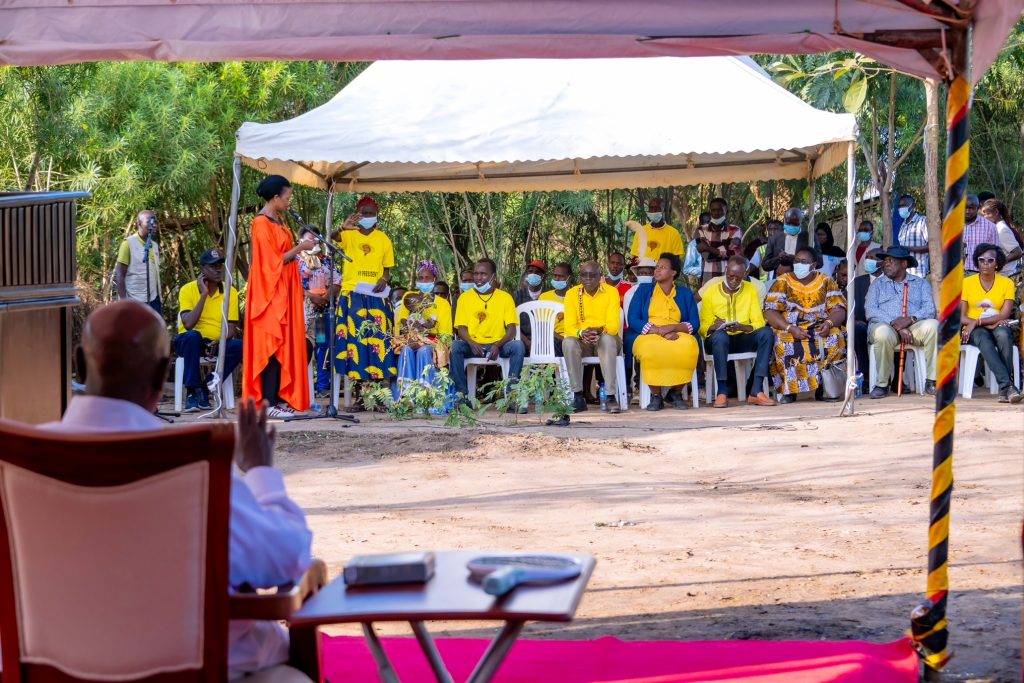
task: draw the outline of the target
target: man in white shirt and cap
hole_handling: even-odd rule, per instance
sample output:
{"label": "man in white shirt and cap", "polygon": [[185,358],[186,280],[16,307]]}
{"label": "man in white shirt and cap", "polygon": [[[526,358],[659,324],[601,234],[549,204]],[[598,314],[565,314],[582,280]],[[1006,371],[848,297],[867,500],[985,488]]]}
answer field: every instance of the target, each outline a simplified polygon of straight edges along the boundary
{"label": "man in white shirt and cap", "polygon": [[[163,430],[164,424],[153,414],[162,395],[169,362],[169,339],[163,320],[141,302],[119,301],[94,311],[84,323],[81,346],[76,351],[79,371],[85,374],[86,394],[73,397],[61,421],[40,426],[44,429],[65,432],[130,432]],[[300,578],[311,563],[311,534],[301,508],[288,497],[281,472],[272,467],[274,430],[266,425],[265,405],[258,407],[250,400],[239,405],[235,461],[242,475],[232,477],[229,548],[230,586],[274,587]],[[255,674],[249,681],[309,681],[299,672],[283,665],[288,656],[288,634],[277,622],[231,621],[229,633],[229,679]]]}

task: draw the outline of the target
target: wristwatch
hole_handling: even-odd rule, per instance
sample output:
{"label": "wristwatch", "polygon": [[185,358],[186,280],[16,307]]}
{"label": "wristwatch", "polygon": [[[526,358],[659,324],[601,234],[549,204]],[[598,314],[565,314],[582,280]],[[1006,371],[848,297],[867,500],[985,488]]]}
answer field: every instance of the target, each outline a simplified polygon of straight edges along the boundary
{"label": "wristwatch", "polygon": [[917,322],[918,322],[918,318],[915,316],[911,316],[910,319],[911,319],[911,323],[914,324]]}

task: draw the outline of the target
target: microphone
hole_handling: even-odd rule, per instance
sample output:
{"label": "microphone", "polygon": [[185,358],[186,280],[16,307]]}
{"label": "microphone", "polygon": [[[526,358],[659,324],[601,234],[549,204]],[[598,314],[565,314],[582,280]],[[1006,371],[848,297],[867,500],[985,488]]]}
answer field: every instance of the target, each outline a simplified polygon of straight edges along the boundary
{"label": "microphone", "polygon": [[353,260],[339,248],[324,237],[318,228],[305,222],[300,214],[293,208],[288,208],[287,211],[292,217],[299,224],[302,229],[310,232],[316,236],[318,240],[330,250],[334,251],[350,262]]}

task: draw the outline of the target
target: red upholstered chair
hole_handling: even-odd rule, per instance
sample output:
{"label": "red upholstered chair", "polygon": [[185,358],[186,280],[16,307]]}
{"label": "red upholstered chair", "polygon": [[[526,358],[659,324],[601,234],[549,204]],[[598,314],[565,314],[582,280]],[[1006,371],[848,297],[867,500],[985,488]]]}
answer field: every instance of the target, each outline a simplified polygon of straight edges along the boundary
{"label": "red upholstered chair", "polygon": [[21,680],[220,681],[227,677],[228,575],[228,528],[234,429],[228,424],[204,425],[144,434],[70,434],[42,431],[0,420],[0,642],[2,646],[4,683]]}
{"label": "red upholstered chair", "polygon": [[228,542],[234,427],[229,424],[207,424],[149,433],[109,434],[48,432],[0,419],[0,639],[4,682],[102,680],[167,682],[227,680],[228,618],[284,620],[326,582],[326,566],[317,560],[300,582],[268,592],[229,596]]}

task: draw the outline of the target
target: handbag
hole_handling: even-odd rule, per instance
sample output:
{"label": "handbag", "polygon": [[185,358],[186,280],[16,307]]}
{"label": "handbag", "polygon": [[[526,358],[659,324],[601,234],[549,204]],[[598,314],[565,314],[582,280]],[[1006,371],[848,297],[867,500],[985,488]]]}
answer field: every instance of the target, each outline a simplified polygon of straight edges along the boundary
{"label": "handbag", "polygon": [[697,248],[697,243],[696,239],[692,239],[687,246],[683,268],[683,275],[699,277],[703,275],[703,260],[701,255]]}
{"label": "handbag", "polygon": [[847,379],[847,369],[845,359],[829,365],[825,366],[820,369],[821,382],[823,389],[823,395],[826,400],[839,400],[844,398],[846,389]]}

